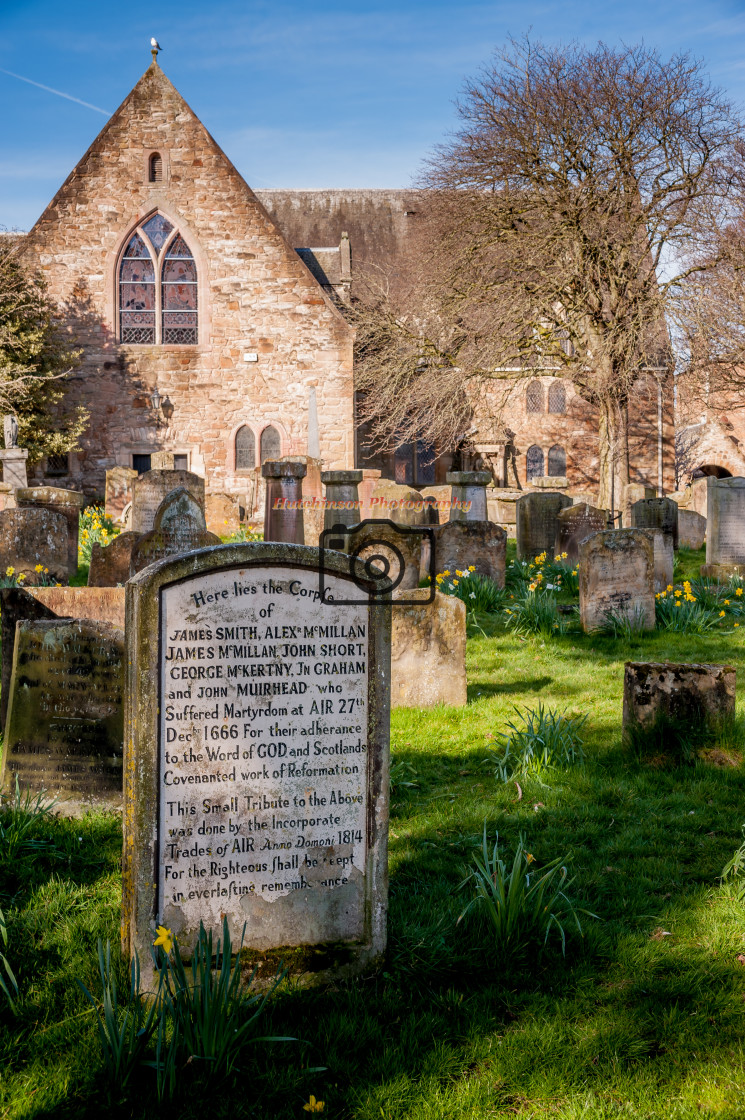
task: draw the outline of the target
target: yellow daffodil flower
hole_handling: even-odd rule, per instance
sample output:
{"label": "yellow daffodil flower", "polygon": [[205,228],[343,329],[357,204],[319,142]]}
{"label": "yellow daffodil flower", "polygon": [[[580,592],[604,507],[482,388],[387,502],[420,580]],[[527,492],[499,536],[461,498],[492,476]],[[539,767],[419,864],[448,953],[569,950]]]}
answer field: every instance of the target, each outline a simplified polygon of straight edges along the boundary
{"label": "yellow daffodil flower", "polygon": [[743,592],[742,588],[738,588],[735,590],[735,594],[738,598],[742,596]]}
{"label": "yellow daffodil flower", "polygon": [[735,628],[738,628],[740,624],[738,623],[740,622],[735,622],[734,625]]}
{"label": "yellow daffodil flower", "polygon": [[723,610],[719,612],[719,618],[724,617],[726,612]]}
{"label": "yellow daffodil flower", "polygon": [[164,926],[159,926],[155,928],[158,935],[153,944],[156,946],[162,946],[165,953],[169,954],[173,947],[173,935],[171,930]]}
{"label": "yellow daffodil flower", "polygon": [[10,578],[14,575],[15,571],[14,567],[9,565],[6,569],[6,577]]}
{"label": "yellow daffodil flower", "polygon": [[473,572],[476,570],[474,565],[470,565],[468,568],[468,571],[472,573]]}
{"label": "yellow daffodil flower", "polygon": [[316,1099],[314,1095],[311,1094],[307,1103],[303,1104],[303,1110],[314,1113],[319,1113],[323,1111],[325,1107],[325,1102]]}
{"label": "yellow daffodil flower", "polygon": [[34,569],[36,573],[42,573],[43,569],[43,565],[41,564],[37,564]]}
{"label": "yellow daffodil flower", "polygon": [[726,606],[730,605],[730,600],[726,599],[724,601],[724,605]]}

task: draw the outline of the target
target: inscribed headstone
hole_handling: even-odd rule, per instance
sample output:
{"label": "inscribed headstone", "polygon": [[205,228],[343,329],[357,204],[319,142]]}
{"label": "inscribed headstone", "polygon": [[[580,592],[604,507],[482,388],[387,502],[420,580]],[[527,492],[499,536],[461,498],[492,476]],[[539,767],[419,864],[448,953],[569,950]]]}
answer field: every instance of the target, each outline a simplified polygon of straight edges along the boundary
{"label": "inscribed headstone", "polygon": [[123,913],[124,948],[145,958],[157,923],[171,928],[187,952],[201,924],[218,932],[224,914],[237,932],[247,923],[245,946],[266,958],[274,949],[299,977],[352,974],[378,960],[385,948],[388,787],[389,610],[369,610],[364,600],[370,585],[359,565],[352,581],[347,557],[328,554],[326,579],[335,600],[359,591],[363,599],[358,607],[319,603],[317,549],[263,543],[224,546],[147,568],[127,585],[128,674],[126,712]]}
{"label": "inscribed headstone", "polygon": [[646,529],[660,529],[667,534],[671,535],[674,549],[678,547],[678,505],[669,498],[647,498],[633,503],[631,507],[631,521],[632,527]]}
{"label": "inscribed headstone", "polygon": [[133,486],[132,509],[128,528],[139,533],[146,533],[153,529],[157,512],[164,498],[175,489],[184,488],[188,491],[203,510],[205,502],[205,479],[186,470],[150,470],[134,480]]}
{"label": "inscribed headstone", "polygon": [[560,555],[567,553],[566,559],[569,564],[577,564],[579,557],[579,544],[586,537],[607,527],[607,515],[605,511],[585,503],[575,504],[560,511],[557,517],[557,531],[553,554]]}
{"label": "inscribed headstone", "polygon": [[79,522],[80,513],[87,501],[84,495],[76,491],[47,486],[17,489],[16,496],[17,508],[39,508],[46,509],[62,515],[65,519],[68,531],[67,552],[67,576],[76,574],[78,564]]}
{"label": "inscribed headstone", "polygon": [[157,511],[153,530],[143,535],[134,545],[131,552],[130,571],[132,575],[151,564],[168,557],[221,543],[219,537],[207,531],[203,510],[187,490],[180,488],[168,494]]}
{"label": "inscribed headstone", "polygon": [[438,574],[448,569],[453,576],[457,570],[466,570],[473,566],[477,573],[488,577],[500,587],[504,587],[507,533],[504,529],[489,521],[453,521],[433,527],[435,555],[435,567]]}
{"label": "inscribed headstone", "polygon": [[653,629],[655,624],[654,559],[653,541],[646,532],[636,529],[622,529],[597,532],[580,543],[579,578],[580,619],[584,631],[591,631],[603,625],[609,613],[639,620],[644,629]]}
{"label": "inscribed headstone", "polygon": [[516,504],[517,517],[516,524],[517,558],[531,560],[536,556],[545,553],[552,557],[555,544],[558,525],[558,513],[573,504],[571,498],[565,494],[553,493],[532,493],[521,496]]}
{"label": "inscribed headstone", "polygon": [[[457,597],[436,592],[433,603],[411,604],[412,598],[426,600],[430,594],[426,588],[403,593],[408,603],[393,608],[391,642],[391,706],[428,708],[441,704],[463,706],[467,701],[467,686],[465,660],[466,646],[466,604]],[[398,591],[393,591],[394,601],[402,594]]]}
{"label": "inscribed headstone", "polygon": [[706,517],[692,510],[679,508],[678,516],[679,534],[679,547],[696,550],[703,547],[706,539]]}
{"label": "inscribed headstone", "polygon": [[76,620],[18,622],[4,741],[2,789],[12,792],[17,777],[21,788],[36,792],[44,788],[53,796],[116,804],[121,800],[122,776],[124,631],[110,624]]}
{"label": "inscribed headstone", "polygon": [[708,478],[708,502],[706,542],[706,562],[702,569],[702,574],[716,578],[724,578],[745,572],[745,478],[735,477],[722,479]]}
{"label": "inscribed headstone", "polygon": [[14,508],[0,511],[0,573],[4,573],[8,567],[13,567],[16,574],[23,574],[29,584],[38,583],[42,577],[65,581],[69,574],[69,539],[68,522],[61,514],[45,508]]}
{"label": "inscribed headstone", "polygon": [[486,487],[492,483],[491,471],[452,471],[447,473],[446,480],[451,486],[451,504],[449,521],[488,521],[487,498]]}
{"label": "inscribed headstone", "polygon": [[164,451],[152,452],[150,463],[151,469],[160,470],[171,470],[175,469],[175,456],[174,452]]}
{"label": "inscribed headstone", "polygon": [[110,587],[123,586],[129,578],[132,552],[140,536],[132,531],[125,531],[116,536],[106,547],[95,541],[92,546],[88,577],[88,587]]}

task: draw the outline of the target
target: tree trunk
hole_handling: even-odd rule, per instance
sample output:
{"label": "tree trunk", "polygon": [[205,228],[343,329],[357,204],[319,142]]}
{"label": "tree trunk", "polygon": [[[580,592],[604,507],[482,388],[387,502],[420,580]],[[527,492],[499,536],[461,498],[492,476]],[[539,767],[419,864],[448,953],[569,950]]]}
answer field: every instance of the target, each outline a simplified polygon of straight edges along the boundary
{"label": "tree trunk", "polygon": [[623,508],[626,487],[629,481],[628,438],[627,418],[625,405],[614,399],[603,401],[600,406],[599,441],[599,508],[611,510],[614,515]]}

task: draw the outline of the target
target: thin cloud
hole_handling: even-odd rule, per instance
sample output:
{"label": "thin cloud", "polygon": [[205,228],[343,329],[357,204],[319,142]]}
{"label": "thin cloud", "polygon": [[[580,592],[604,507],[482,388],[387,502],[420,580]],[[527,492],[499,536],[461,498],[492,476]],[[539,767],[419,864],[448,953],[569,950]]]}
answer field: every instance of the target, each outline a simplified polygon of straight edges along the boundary
{"label": "thin cloud", "polygon": [[36,87],[56,95],[100,113],[108,117],[112,115],[110,112],[73,96],[12,72],[0,67],[0,72],[32,85]]}

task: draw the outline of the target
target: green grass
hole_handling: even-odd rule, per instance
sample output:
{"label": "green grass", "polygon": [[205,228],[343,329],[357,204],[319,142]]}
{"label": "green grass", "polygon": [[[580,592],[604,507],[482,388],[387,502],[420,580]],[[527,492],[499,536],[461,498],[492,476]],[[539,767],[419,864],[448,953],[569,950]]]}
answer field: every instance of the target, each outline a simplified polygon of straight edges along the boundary
{"label": "green grass", "polygon": [[[745,768],[713,764],[725,756],[737,763],[745,744],[736,730],[711,761],[676,767],[637,760],[621,743],[622,678],[625,659],[732,663],[745,680],[745,637],[738,631],[691,634],[657,631],[624,642],[605,635],[521,638],[483,615],[468,642],[469,704],[464,709],[396,710],[392,718],[392,748],[400,776],[391,803],[389,951],[380,975],[322,992],[286,991],[272,1000],[261,1033],[294,1036],[303,1042],[251,1049],[219,1092],[187,1091],[171,1110],[156,1103],[151,1071],[143,1071],[127,1101],[109,1108],[95,1021],[75,980],[98,990],[97,938],[118,939],[120,828],[112,815],[39,824],[39,837],[53,842],[21,868],[0,865],[0,904],[8,924],[10,962],[20,984],[19,1017],[0,1009],[0,1117],[179,1117],[254,1117],[258,1120],[301,1119],[310,1094],[326,1102],[323,1117],[347,1120],[476,1120],[489,1117],[611,1118],[738,1118],[745,1115],[745,913],[734,881],[722,885],[718,877],[741,843],[745,809]],[[539,867],[570,855],[572,901],[602,920],[582,922],[583,941],[567,927],[566,959],[558,946],[507,970],[473,931],[456,924],[469,898],[459,887],[482,840],[484,824],[513,853],[522,834]],[[504,785],[493,777],[495,741],[520,709],[539,704],[589,717],[583,730],[585,766]],[[126,968],[120,967],[120,990],[126,989]]]}

